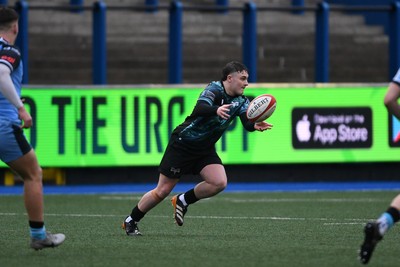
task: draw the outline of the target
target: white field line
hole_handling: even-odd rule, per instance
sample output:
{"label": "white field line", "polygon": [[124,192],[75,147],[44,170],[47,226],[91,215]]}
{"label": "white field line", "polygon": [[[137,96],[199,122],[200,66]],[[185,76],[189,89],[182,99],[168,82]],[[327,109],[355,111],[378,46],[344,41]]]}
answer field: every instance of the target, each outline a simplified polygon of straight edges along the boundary
{"label": "white field line", "polygon": [[[186,218],[199,219],[204,219],[211,220],[209,219],[220,220],[253,220],[276,221],[317,221],[326,222],[322,225],[347,225],[362,224],[371,219],[346,219],[324,218],[316,218],[294,217],[287,217],[265,216],[249,216],[251,217],[243,216],[186,216]],[[97,217],[95,218],[110,217],[122,218],[126,215],[104,214],[76,214],[50,213],[46,213],[45,216],[64,217],[88,217],[90,218]],[[26,216],[26,213],[0,213],[0,217],[3,216]],[[171,218],[171,216],[159,215],[149,215],[145,217],[162,218]]]}
{"label": "white field line", "polygon": [[365,225],[366,222],[359,222],[347,223],[339,222],[337,223],[325,223],[322,225],[329,226],[345,225]]}
{"label": "white field line", "polygon": [[[378,198],[266,198],[250,199],[246,199],[228,198],[220,197],[213,199],[205,199],[208,200],[212,200],[219,201],[217,200],[228,201],[234,203],[288,203],[313,202],[336,203],[370,203],[387,202],[387,200]],[[373,219],[344,219],[344,221],[338,221],[338,219],[328,218],[303,218],[281,217],[243,217],[199,216],[185,216],[189,218],[208,219],[224,219],[235,220],[233,219],[242,220],[269,220],[274,221],[278,220],[293,221],[334,221],[332,222],[326,222],[322,224],[326,226],[351,225],[364,225],[366,221],[369,221]],[[118,196],[101,196],[100,199],[105,200],[138,200],[142,197]]]}
{"label": "white field line", "polygon": [[[287,203],[292,202],[296,203],[301,202],[315,202],[338,203],[357,203],[386,202],[389,200],[378,198],[264,198],[250,199],[246,199],[228,198],[220,197],[218,198],[207,199],[201,200],[225,201],[235,203],[276,203],[283,202]],[[100,196],[100,200],[140,200],[141,196]]]}
{"label": "white field line", "polygon": [[248,199],[242,199],[228,198],[224,198],[224,200],[233,202],[234,203],[267,203],[290,202],[320,202],[343,203],[359,203],[359,202],[363,203],[368,202],[368,203],[373,202],[387,202],[387,200],[375,198],[270,198]]}
{"label": "white field line", "polygon": [[[326,226],[345,225],[362,225],[372,219],[347,219],[325,218],[286,217],[266,216],[193,216],[187,215],[186,218],[201,219],[230,220],[254,220],[277,221],[318,221],[325,222],[322,224]],[[218,197],[220,198],[206,199],[202,200],[211,201],[226,201],[234,203],[268,203],[291,202],[297,203],[302,202],[325,202],[340,203],[363,202],[387,202],[387,200],[376,198],[269,198],[247,199],[228,198]],[[126,215],[104,214],[62,214],[48,213],[44,216],[69,217],[95,217],[99,218],[104,217],[116,217],[120,218]],[[100,196],[100,200],[114,200],[119,201],[124,200],[139,200],[142,196]],[[0,216],[26,216],[26,213],[0,213]],[[148,215],[145,217],[170,218],[170,216],[156,215]]]}

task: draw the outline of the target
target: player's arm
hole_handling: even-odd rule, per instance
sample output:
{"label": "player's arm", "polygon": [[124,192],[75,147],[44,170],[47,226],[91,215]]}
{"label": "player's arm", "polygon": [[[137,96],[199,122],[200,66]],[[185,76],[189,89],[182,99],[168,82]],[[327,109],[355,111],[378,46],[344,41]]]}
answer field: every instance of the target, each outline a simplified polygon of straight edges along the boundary
{"label": "player's arm", "polygon": [[388,87],[388,89],[384,99],[384,103],[388,111],[392,114],[398,119],[400,120],[400,104],[399,106],[398,100],[400,97],[400,84],[395,82],[391,82]]}
{"label": "player's arm", "polygon": [[0,64],[0,91],[5,98],[13,105],[17,108],[20,119],[23,121],[23,126],[24,128],[28,128],[32,126],[32,119],[30,115],[26,110],[20,98],[17,93],[13,83],[10,75],[11,71],[9,67],[4,64]]}
{"label": "player's arm", "polygon": [[11,72],[9,68],[4,64],[0,64],[0,91],[6,99],[18,109],[23,106],[23,104],[18,95],[15,88],[10,75]]}
{"label": "player's arm", "polygon": [[243,112],[240,116],[241,121],[244,128],[248,131],[252,132],[256,130],[258,131],[262,131],[272,129],[273,125],[266,122],[260,122],[254,123],[249,120],[248,119],[245,112]]}
{"label": "player's arm", "polygon": [[241,113],[239,117],[240,117],[241,122],[243,126],[247,131],[252,132],[256,130],[255,127],[255,123],[254,123],[249,120],[248,119],[245,112],[244,112],[242,113]]}
{"label": "player's arm", "polygon": [[201,94],[199,98],[192,114],[198,116],[208,117],[217,115],[223,119],[229,119],[230,115],[229,114],[231,104],[219,105],[222,101],[222,96],[219,90],[215,88],[207,87]]}
{"label": "player's arm", "polygon": [[201,116],[206,117],[215,116],[217,113],[218,106],[212,105],[211,106],[209,102],[202,100],[198,100],[192,114],[196,116]]}
{"label": "player's arm", "polygon": [[232,104],[221,105],[223,106],[212,105],[207,101],[202,100],[198,100],[198,101],[193,111],[192,115],[198,116],[207,117],[218,115],[220,117],[224,119],[228,119],[230,117],[229,112],[229,108]]}

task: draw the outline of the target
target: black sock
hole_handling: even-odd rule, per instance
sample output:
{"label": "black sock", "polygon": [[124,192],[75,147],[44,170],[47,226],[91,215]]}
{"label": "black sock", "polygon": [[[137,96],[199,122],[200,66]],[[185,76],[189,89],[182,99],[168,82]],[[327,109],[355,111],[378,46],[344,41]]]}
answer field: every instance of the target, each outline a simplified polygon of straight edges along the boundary
{"label": "black sock", "polygon": [[400,214],[399,210],[393,207],[390,207],[386,212],[391,215],[392,219],[393,217],[393,222],[395,223],[400,220]]}
{"label": "black sock", "polygon": [[43,227],[44,226],[44,222],[33,221],[29,221],[29,225],[31,228],[35,228],[38,229]]}
{"label": "black sock", "polygon": [[140,210],[137,205],[136,205],[132,211],[130,215],[133,220],[133,221],[138,222],[144,217],[146,213],[145,213],[141,211]]}
{"label": "black sock", "polygon": [[189,205],[194,203],[198,201],[199,199],[195,196],[194,189],[195,188],[191,189],[185,193],[184,192],[184,197],[187,204]]}

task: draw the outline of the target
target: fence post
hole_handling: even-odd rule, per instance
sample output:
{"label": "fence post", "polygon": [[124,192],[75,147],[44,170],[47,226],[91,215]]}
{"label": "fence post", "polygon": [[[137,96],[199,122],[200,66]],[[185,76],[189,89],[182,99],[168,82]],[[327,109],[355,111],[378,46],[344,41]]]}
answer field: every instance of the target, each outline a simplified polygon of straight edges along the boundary
{"label": "fence post", "polygon": [[158,0],[145,0],[145,5],[150,8],[145,10],[150,13],[154,13],[158,11],[157,8],[158,4]]}
{"label": "fence post", "polygon": [[[304,7],[304,0],[292,0],[292,6],[295,7]],[[295,10],[291,13],[295,14],[302,15],[304,14],[304,10]]]}
{"label": "fence post", "polygon": [[92,49],[92,74],[93,84],[103,85],[107,83],[107,68],[106,64],[107,60],[106,37],[106,6],[104,2],[99,1],[94,3],[93,10],[93,26]]}
{"label": "fence post", "polygon": [[28,3],[25,1],[19,1],[15,3],[15,8],[19,15],[19,32],[15,43],[17,47],[19,47],[21,55],[21,57],[23,61],[23,74],[22,83],[26,85],[29,81],[28,65],[29,59],[29,55],[28,51],[29,46],[28,35]]}
{"label": "fence post", "polygon": [[400,47],[399,49],[400,43],[400,2],[396,1],[392,5],[393,9],[390,13],[389,46],[389,80],[391,80],[395,75],[397,71],[400,66]]}
{"label": "fence post", "polygon": [[316,12],[316,26],[315,49],[315,82],[329,82],[329,6],[326,2],[322,2],[318,4],[318,8]]}
{"label": "fence post", "polygon": [[172,84],[175,83],[182,83],[182,10],[183,12],[182,4],[178,1],[172,1],[170,6],[169,15],[169,67],[168,65],[169,75],[168,82]]}
{"label": "fence post", "polygon": [[216,5],[220,7],[221,7],[225,8],[219,12],[221,13],[225,13],[224,14],[228,13],[228,9],[227,8],[229,5],[229,0],[216,0]]}
{"label": "fence post", "polygon": [[257,82],[257,27],[256,10],[256,6],[253,2],[249,2],[245,4],[243,22],[243,41],[242,39],[243,47],[243,62],[247,67],[249,71],[249,77],[248,82]]}
{"label": "fence post", "polygon": [[80,13],[84,10],[82,9],[84,0],[70,0],[70,5],[72,8],[71,7],[71,12]]}

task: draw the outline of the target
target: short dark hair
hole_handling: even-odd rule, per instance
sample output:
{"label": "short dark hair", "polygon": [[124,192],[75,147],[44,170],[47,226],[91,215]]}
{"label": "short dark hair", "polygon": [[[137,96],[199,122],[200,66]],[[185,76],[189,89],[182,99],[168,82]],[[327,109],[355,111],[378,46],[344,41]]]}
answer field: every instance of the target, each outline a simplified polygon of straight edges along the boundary
{"label": "short dark hair", "polygon": [[248,72],[248,71],[247,67],[243,64],[239,62],[235,61],[230,61],[232,62],[227,63],[223,69],[222,72],[222,76],[221,80],[224,81],[226,80],[228,75],[235,72],[240,72],[244,71]]}
{"label": "short dark hair", "polygon": [[17,12],[13,9],[8,7],[2,6],[0,6],[0,29],[3,29],[9,27],[11,23],[17,21],[19,18],[19,16]]}

